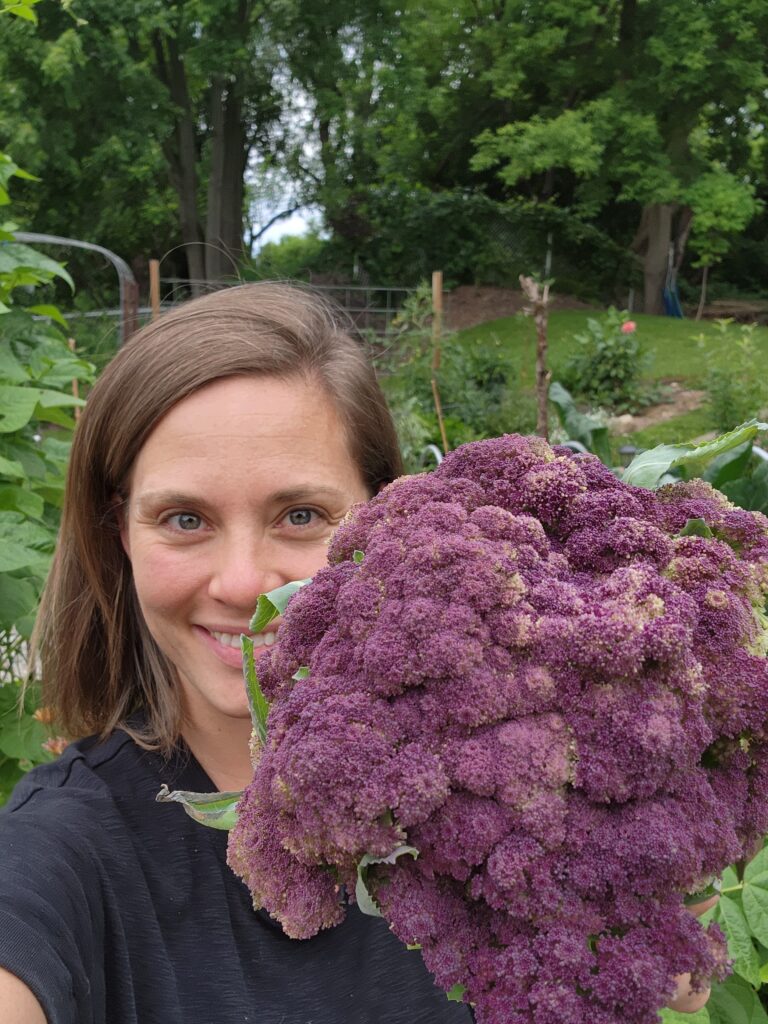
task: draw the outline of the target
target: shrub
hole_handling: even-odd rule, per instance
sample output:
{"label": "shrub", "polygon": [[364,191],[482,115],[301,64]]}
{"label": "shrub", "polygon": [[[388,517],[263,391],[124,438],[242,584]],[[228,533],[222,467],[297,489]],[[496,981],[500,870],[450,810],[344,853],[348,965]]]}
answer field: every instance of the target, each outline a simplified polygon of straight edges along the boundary
{"label": "shrub", "polygon": [[564,366],[561,376],[563,385],[576,396],[617,413],[633,412],[652,402],[655,397],[653,390],[641,379],[648,366],[649,359],[642,347],[629,315],[612,308],[602,320],[588,319],[586,331],[575,336],[577,350]]}
{"label": "shrub", "polygon": [[707,397],[707,410],[711,426],[719,432],[731,430],[738,424],[755,417],[760,417],[768,407],[768,382],[756,368],[759,364],[759,357],[753,334],[755,325],[739,325],[738,330],[729,319],[717,320],[723,345],[728,351],[727,362],[715,362],[711,351],[709,356],[705,386]]}

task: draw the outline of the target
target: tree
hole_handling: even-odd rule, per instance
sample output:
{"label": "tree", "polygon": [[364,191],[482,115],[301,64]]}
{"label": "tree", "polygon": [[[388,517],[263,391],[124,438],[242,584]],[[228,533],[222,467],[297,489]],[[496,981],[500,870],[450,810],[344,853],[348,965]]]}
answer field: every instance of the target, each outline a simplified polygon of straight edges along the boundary
{"label": "tree", "polygon": [[[57,194],[53,183],[45,200],[52,209],[68,208],[83,235],[124,252],[131,239],[144,242],[153,223],[161,244],[175,244],[174,235],[184,246],[190,276],[199,281],[231,275],[243,251],[244,177],[251,148],[264,144],[280,109],[272,79],[279,59],[264,6],[253,0],[179,0],[169,3],[147,0],[119,8],[105,0],[78,0],[78,13],[86,23],[75,33],[51,0],[43,0],[45,33],[35,42],[22,26],[5,27],[0,36],[0,57],[9,94],[22,81],[26,95],[24,109],[6,120],[6,130],[24,122],[26,131],[15,132],[14,155],[23,158],[26,147],[34,171],[51,182],[67,177],[73,189]],[[123,242],[105,235],[125,229]]]}
{"label": "tree", "polygon": [[[557,0],[532,5],[516,0],[497,12],[498,55],[489,74],[494,90],[517,102],[515,116],[507,124],[479,136],[475,169],[496,168],[507,188],[536,190],[542,199],[553,196],[589,217],[627,205],[638,213],[632,246],[643,258],[646,312],[661,312],[661,296],[671,245],[677,240],[679,260],[695,210],[689,201],[703,175],[741,169],[711,162],[708,152],[713,136],[748,134],[755,107],[764,104],[768,10],[762,0],[681,0],[671,5],[658,0],[620,0],[599,6],[584,0],[564,6]],[[750,187],[747,181],[740,186],[745,197]]]}

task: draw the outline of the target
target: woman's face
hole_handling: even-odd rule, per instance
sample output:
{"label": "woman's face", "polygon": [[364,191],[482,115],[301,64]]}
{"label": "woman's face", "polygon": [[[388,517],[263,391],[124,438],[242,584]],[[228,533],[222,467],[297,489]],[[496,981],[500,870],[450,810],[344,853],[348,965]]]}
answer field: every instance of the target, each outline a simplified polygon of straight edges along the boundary
{"label": "woman's face", "polygon": [[[331,534],[351,505],[369,498],[359,469],[349,453],[344,431],[331,402],[320,388],[297,378],[287,382],[272,378],[238,377],[214,382],[177,404],[155,427],[134,463],[122,531],[123,544],[131,562],[138,599],[148,627],[159,646],[178,670],[185,714],[190,722],[226,727],[225,719],[249,716],[242,674],[239,634],[246,632],[259,595],[287,582],[312,575],[325,564]],[[257,638],[257,654],[274,640],[274,626]]]}

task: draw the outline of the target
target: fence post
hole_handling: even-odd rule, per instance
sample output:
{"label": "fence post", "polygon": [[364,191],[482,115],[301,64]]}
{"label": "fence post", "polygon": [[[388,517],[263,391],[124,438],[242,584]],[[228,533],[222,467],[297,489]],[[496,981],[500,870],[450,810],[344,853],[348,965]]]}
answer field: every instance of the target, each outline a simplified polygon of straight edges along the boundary
{"label": "fence post", "polygon": [[160,314],[160,264],[158,259],[149,259],[149,266],[150,304],[152,312],[151,315],[153,320],[157,319]]}
{"label": "fence post", "polygon": [[449,449],[443,416],[438,384],[438,376],[441,359],[441,343],[443,311],[443,276],[442,271],[434,271],[432,275],[432,336],[433,350],[431,383],[434,401],[443,448],[444,455],[448,453]]}

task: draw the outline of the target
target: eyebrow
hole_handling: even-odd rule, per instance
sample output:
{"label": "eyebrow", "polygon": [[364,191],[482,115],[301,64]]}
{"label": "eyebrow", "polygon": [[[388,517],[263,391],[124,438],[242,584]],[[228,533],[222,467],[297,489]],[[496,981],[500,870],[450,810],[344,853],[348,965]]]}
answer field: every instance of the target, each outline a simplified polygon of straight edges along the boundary
{"label": "eyebrow", "polygon": [[[300,484],[294,487],[274,492],[268,496],[268,501],[276,503],[290,503],[303,500],[308,500],[314,497],[326,497],[341,501],[346,500],[346,496],[341,490],[332,487],[309,484]],[[139,509],[159,505],[180,506],[193,506],[206,508],[210,503],[199,495],[189,494],[178,491],[152,491],[138,496],[135,503]]]}

